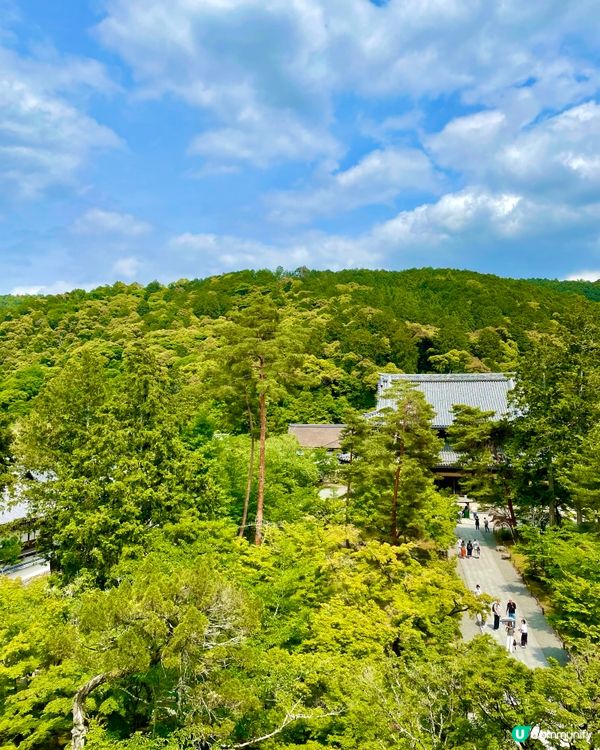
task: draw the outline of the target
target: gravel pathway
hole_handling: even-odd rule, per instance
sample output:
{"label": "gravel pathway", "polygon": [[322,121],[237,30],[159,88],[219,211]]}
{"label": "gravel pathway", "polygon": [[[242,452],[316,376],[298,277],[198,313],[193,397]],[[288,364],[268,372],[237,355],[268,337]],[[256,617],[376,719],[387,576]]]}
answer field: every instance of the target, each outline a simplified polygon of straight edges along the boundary
{"label": "gravel pathway", "polygon": [[[550,626],[540,607],[509,560],[502,559],[501,553],[497,551],[494,535],[483,531],[483,522],[484,514],[480,512],[481,529],[476,532],[474,520],[470,519],[461,519],[461,523],[456,527],[456,536],[465,540],[478,540],[481,546],[481,557],[477,559],[458,559],[458,570],[468,588],[473,591],[478,583],[481,587],[482,592],[498,598],[501,603],[501,614],[505,616],[507,599],[512,598],[517,604],[517,624],[523,616],[528,621],[529,631],[529,641],[526,648],[517,647],[515,657],[531,668],[548,666],[548,658],[553,657],[563,664],[568,659],[560,641]],[[480,628],[472,617],[466,612],[461,627],[463,637],[468,640],[481,633],[489,634],[505,648],[506,634],[503,626],[497,631],[492,630],[493,614],[489,614],[484,625]],[[517,634],[517,642],[520,643],[520,634]],[[456,546],[452,553],[456,555]]]}

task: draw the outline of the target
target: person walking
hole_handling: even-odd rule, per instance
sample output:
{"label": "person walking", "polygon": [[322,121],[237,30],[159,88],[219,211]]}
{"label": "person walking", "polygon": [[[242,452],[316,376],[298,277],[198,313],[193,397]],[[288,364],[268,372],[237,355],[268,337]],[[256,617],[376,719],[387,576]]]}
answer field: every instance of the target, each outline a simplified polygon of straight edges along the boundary
{"label": "person walking", "polygon": [[457,543],[457,556],[460,556],[461,554],[461,549],[463,541],[461,538],[458,538]]}
{"label": "person walking", "polygon": [[493,625],[493,630],[498,630],[500,625],[500,600],[495,600],[492,605],[492,613],[494,618]]}
{"label": "person walking", "polygon": [[511,599],[509,599],[507,603],[506,612],[507,616],[512,620],[516,620],[516,610],[517,606],[515,602]]}
{"label": "person walking", "polygon": [[484,531],[485,533],[489,533],[490,529],[489,528],[489,522],[486,516],[484,519]]}
{"label": "person walking", "polygon": [[462,540],[460,554],[463,559],[466,557],[466,545],[464,540]]}
{"label": "person walking", "polygon": [[[484,626],[484,616],[482,612],[477,612],[475,618],[477,626],[482,630]],[[474,590],[476,597],[480,597],[482,593],[481,586],[477,583]]]}
{"label": "person walking", "polygon": [[523,618],[519,629],[521,634],[521,640],[520,644],[523,649],[527,646],[528,638],[528,626],[527,621]]}
{"label": "person walking", "polygon": [[515,637],[515,624],[513,621],[509,620],[506,626],[506,650],[510,653],[514,653]]}
{"label": "person walking", "polygon": [[480,528],[480,521],[479,517],[477,513],[474,514],[475,525],[475,529],[478,531]]}
{"label": "person walking", "polygon": [[476,539],[473,545],[474,553],[474,557],[478,559],[480,558],[480,554],[481,550],[479,542]]}
{"label": "person walking", "polygon": [[467,553],[467,557],[470,558],[472,557],[473,547],[471,540],[469,540],[466,546]]}

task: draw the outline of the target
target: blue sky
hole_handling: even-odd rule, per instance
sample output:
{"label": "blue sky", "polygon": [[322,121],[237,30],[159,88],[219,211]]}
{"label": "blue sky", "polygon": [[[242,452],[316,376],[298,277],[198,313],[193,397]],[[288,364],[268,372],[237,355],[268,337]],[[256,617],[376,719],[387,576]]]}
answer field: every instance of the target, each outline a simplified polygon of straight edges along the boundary
{"label": "blue sky", "polygon": [[312,268],[450,266],[506,275],[596,279],[600,274],[600,7],[599,0],[249,0],[62,0],[57,4],[33,0],[0,0],[0,293],[55,292],[116,281],[164,282],[251,267]]}

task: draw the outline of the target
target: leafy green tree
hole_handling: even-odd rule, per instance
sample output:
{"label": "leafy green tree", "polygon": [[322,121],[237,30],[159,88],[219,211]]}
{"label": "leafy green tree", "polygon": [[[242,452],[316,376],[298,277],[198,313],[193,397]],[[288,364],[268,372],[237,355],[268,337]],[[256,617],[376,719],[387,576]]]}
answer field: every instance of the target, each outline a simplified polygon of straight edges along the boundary
{"label": "leafy green tree", "polygon": [[200,506],[204,492],[202,467],[196,465],[194,457],[186,454],[175,419],[173,384],[167,371],[149,353],[135,346],[125,354],[124,373],[114,381],[108,380],[104,358],[89,348],[84,349],[51,381],[38,398],[35,408],[23,423],[19,436],[18,455],[22,467],[34,476],[26,482],[31,514],[38,520],[38,549],[50,559],[52,566],[70,579],[86,570],[100,582],[105,581],[111,568],[123,554],[139,554],[149,530],[176,518],[190,508]]}
{"label": "leafy green tree", "polygon": [[397,544],[401,538],[418,538],[424,534],[424,520],[438,496],[434,488],[432,468],[437,461],[442,444],[431,427],[433,409],[426,401],[423,394],[404,382],[396,382],[387,396],[395,401],[396,407],[371,418],[359,433],[358,425],[346,432],[344,440],[348,442],[360,436],[352,466],[353,495],[352,506],[353,518],[362,525],[370,526],[373,531]]}
{"label": "leafy green tree", "polygon": [[580,650],[587,643],[600,643],[600,608],[599,604],[600,586],[600,553],[598,534],[585,532],[566,522],[562,527],[552,527],[543,531],[538,528],[530,527],[523,529],[519,550],[525,555],[527,576],[542,585],[551,606],[550,619],[572,650]]}
{"label": "leafy green tree", "polygon": [[364,451],[368,440],[372,432],[372,423],[356,410],[350,410],[344,414],[345,427],[342,432],[340,443],[342,452],[347,455],[347,463],[344,468],[344,476],[346,481],[345,510],[344,519],[346,524],[350,524],[351,510],[355,488],[355,479],[360,482],[360,478],[364,471],[364,464],[355,462]]}
{"label": "leafy green tree", "polygon": [[562,479],[572,498],[579,524],[585,520],[590,520],[598,526],[600,522],[600,426],[597,425],[584,437],[574,457],[572,465],[562,474]]}
{"label": "leafy green tree", "polygon": [[45,580],[36,580],[26,586],[0,576],[0,746],[12,750],[17,747],[32,750],[57,750],[67,745],[71,724],[70,714],[73,697],[81,672],[71,660],[75,638],[74,630],[69,620],[70,596],[49,595]]}
{"label": "leafy green tree", "polygon": [[14,535],[11,535],[3,538],[0,537],[0,565],[13,565],[18,561],[22,550],[22,545],[18,536]]}
{"label": "leafy green tree", "polygon": [[578,446],[596,422],[600,413],[600,401],[597,394],[600,381],[599,355],[600,351],[600,326],[597,313],[583,310],[555,326],[555,332],[536,336],[529,352],[522,357],[516,375],[514,401],[519,413],[514,422],[514,453],[522,473],[537,490],[538,498],[548,507],[549,521],[552,526],[559,521],[559,506],[569,504],[568,492],[561,479],[569,473],[577,454]]}
{"label": "leafy green tree", "polygon": [[9,421],[6,416],[0,415],[0,498],[2,498],[4,491],[12,481],[12,477],[11,472],[13,463],[12,450],[12,435],[10,430]]}
{"label": "leafy green tree", "polygon": [[517,521],[515,514],[510,476],[511,469],[509,459],[504,449],[510,427],[505,421],[494,421],[495,411],[484,411],[468,405],[454,405],[453,410],[454,420],[452,425],[448,430],[448,437],[452,446],[459,454],[459,464],[464,473],[460,480],[460,485],[464,492],[487,508],[506,507],[508,512],[508,518],[511,529],[516,529]]}
{"label": "leafy green tree", "polygon": [[434,371],[443,373],[472,372],[485,372],[487,369],[480,360],[472,355],[469,351],[453,349],[442,354],[432,355],[429,358],[429,362]]}
{"label": "leafy green tree", "polygon": [[261,544],[263,536],[266,465],[266,447],[268,412],[269,405],[282,399],[288,386],[302,379],[302,354],[313,317],[310,313],[293,312],[285,296],[256,292],[248,295],[235,311],[231,312],[229,318],[218,321],[215,325],[215,347],[213,355],[219,369],[227,374],[240,390],[239,396],[247,408],[251,433],[253,434],[252,414],[258,413],[258,441],[259,447],[257,501],[255,525],[255,544]]}

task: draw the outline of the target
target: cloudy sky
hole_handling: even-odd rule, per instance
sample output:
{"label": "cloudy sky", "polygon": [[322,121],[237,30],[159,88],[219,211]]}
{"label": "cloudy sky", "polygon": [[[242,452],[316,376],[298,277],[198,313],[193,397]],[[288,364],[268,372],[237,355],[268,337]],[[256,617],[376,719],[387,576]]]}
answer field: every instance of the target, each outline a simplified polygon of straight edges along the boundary
{"label": "cloudy sky", "polygon": [[599,277],[600,269],[600,0],[152,0],[0,0],[0,292],[51,292],[115,281],[170,281],[250,267],[312,268],[449,266],[516,276]]}

